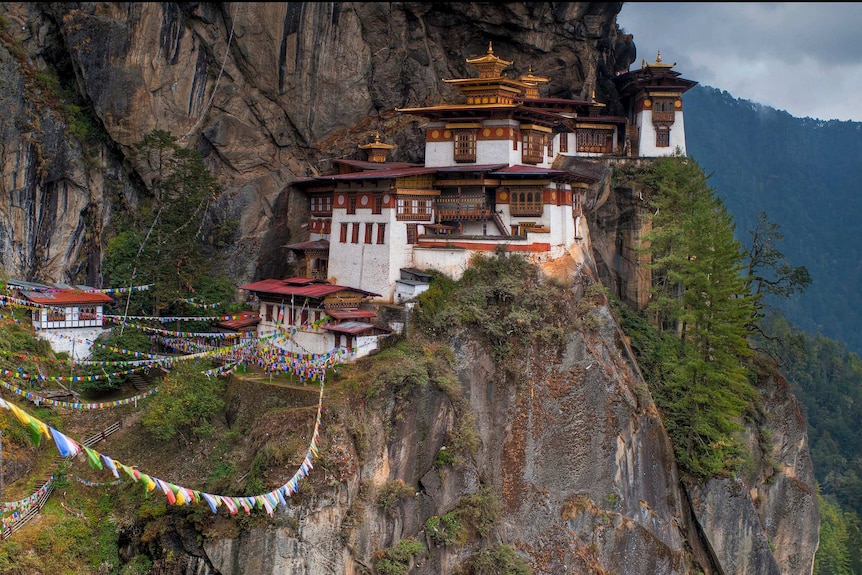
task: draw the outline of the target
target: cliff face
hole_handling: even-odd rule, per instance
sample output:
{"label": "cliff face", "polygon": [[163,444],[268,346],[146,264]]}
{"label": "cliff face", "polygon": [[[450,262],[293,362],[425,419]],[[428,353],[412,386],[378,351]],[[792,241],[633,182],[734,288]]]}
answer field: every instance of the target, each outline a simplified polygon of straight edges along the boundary
{"label": "cliff face", "polygon": [[[290,274],[291,261],[283,246],[300,232],[286,187],[295,179],[324,171],[332,158],[358,157],[356,145],[378,130],[397,146],[392,160],[421,161],[421,134],[414,120],[394,114],[394,108],[439,103],[447,86],[439,79],[466,76],[465,59],[486,52],[489,40],[497,54],[515,62],[513,73],[534,72],[551,77],[548,96],[613,99],[612,74],[635,60],[634,44],[615,27],[621,3],[3,3],[0,47],[0,255],[8,276],[101,285],[101,253],[117,209],[134,209],[153,177],[130,156],[131,146],[154,128],[166,130],[200,151],[226,190],[214,208],[239,220],[239,232],[213,265],[241,282]],[[332,418],[327,441],[344,441],[348,472],[296,506],[278,510],[290,528],[250,529],[237,537],[208,540],[201,546],[181,534],[167,543],[184,558],[171,573],[368,573],[377,551],[420,532],[427,517],[444,514],[480,484],[491,485],[504,503],[501,519],[490,539],[514,546],[538,573],[810,573],[818,537],[818,519],[804,422],[785,386],[766,378],[760,426],[771,431],[771,442],[751,440],[754,464],[746,475],[701,486],[682,486],[659,416],[626,344],[603,301],[595,301],[590,329],[570,329],[565,353],[551,356],[546,349],[524,350],[520,378],[502,375],[484,350],[469,338],[454,342],[458,381],[474,417],[479,449],[464,468],[441,473],[432,464],[456,422],[456,407],[440,390],[422,389],[380,411],[364,412],[370,432],[361,454]],[[588,250],[592,239],[609,262],[617,231],[612,214],[592,213],[584,249],[547,271],[579,296],[600,271]],[[399,478],[419,492],[390,514],[363,503],[367,494]],[[414,565],[413,573],[454,573],[470,549],[444,546]],[[607,181],[605,207],[636,204],[629,190],[611,191]]]}
{"label": "cliff face", "polygon": [[[130,146],[154,129],[165,130],[201,151],[226,190],[217,209],[240,219],[239,231],[222,259],[226,272],[243,280],[284,275],[288,252],[282,248],[296,231],[275,212],[289,209],[289,199],[280,197],[291,180],[327,169],[330,158],[351,157],[375,129],[398,147],[391,159],[418,161],[423,153],[416,123],[393,112],[396,107],[441,102],[440,91],[449,88],[439,79],[466,76],[466,58],[485,52],[490,41],[499,54],[522,54],[513,71],[542,70],[552,76],[549,95],[588,97],[594,87],[599,97],[612,89],[610,78],[619,61],[614,50],[634,56],[630,40],[619,35],[614,22],[620,4],[563,3],[482,5],[466,3],[78,3],[3,3],[6,29],[0,51],[5,89],[2,108],[2,221],[16,224],[0,240],[0,252],[9,274],[39,276],[57,281],[82,274],[81,282],[100,284],[98,254],[119,195],[132,207],[152,176],[129,157]],[[61,83],[78,92],[78,104],[100,128],[83,150],[69,132],[69,113],[40,79],[59,75]]]}

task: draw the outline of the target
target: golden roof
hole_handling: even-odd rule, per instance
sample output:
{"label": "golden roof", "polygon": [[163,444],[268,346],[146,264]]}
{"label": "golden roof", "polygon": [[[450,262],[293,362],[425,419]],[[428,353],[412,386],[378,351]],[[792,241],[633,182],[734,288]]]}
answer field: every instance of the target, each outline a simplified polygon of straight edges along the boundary
{"label": "golden roof", "polygon": [[489,42],[488,50],[486,54],[480,57],[466,59],[466,63],[475,65],[478,69],[480,73],[480,78],[496,78],[500,77],[502,71],[514,62],[504,60],[494,55],[491,42]]}
{"label": "golden roof", "polygon": [[669,69],[674,67],[676,63],[670,64],[666,64],[662,62],[660,51],[658,51],[655,62],[648,64],[645,59],[642,59],[641,69],[650,68],[660,68]]}
{"label": "golden roof", "polygon": [[379,132],[375,132],[375,141],[370,143],[364,144],[357,146],[361,149],[371,149],[392,150],[397,146],[389,144],[386,144],[380,141],[380,137]]}
{"label": "golden roof", "polygon": [[535,85],[545,83],[550,81],[550,78],[544,77],[535,76],[532,71],[532,68],[530,67],[527,74],[520,76],[519,80],[525,83],[531,84]]}

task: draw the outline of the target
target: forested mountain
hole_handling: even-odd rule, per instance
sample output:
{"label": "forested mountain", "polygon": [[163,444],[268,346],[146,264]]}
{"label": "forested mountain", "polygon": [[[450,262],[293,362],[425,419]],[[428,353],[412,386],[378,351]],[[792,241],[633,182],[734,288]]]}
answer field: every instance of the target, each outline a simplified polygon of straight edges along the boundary
{"label": "forested mountain", "polygon": [[862,211],[862,197],[859,193],[862,172],[862,122],[828,121],[794,117],[785,112],[745,100],[736,99],[728,93],[709,87],[697,86],[685,94],[686,151],[711,175],[710,184],[724,200],[736,223],[738,238],[746,245],[750,244],[750,233],[760,212],[765,212],[768,220],[779,225],[784,237],[779,248],[793,265],[806,266],[813,280],[805,293],[778,303],[789,321],[813,335],[818,333],[844,342],[849,350],[858,354],[862,353],[862,333],[858,328],[862,315],[858,305],[862,298],[862,236],[858,219]]}
{"label": "forested mountain", "polygon": [[862,395],[862,335],[859,331],[862,269],[862,238],[857,219],[862,212],[862,199],[857,192],[862,174],[862,123],[798,118],[758,103],[733,98],[729,93],[699,85],[685,94],[687,151],[711,176],[710,183],[735,219],[737,237],[748,247],[760,213],[764,212],[768,221],[778,224],[782,239],[777,247],[793,266],[806,266],[812,281],[804,293],[772,303],[784,316],[769,317],[764,326],[773,339],[758,343],[777,359],[794,395],[799,398],[808,423],[812,459],[823,500],[821,529],[841,544],[836,551],[822,537],[815,573],[862,573],[861,557],[846,554],[839,547],[857,548],[860,540],[859,514],[862,509],[862,475],[858,431],[862,416],[859,399]]}

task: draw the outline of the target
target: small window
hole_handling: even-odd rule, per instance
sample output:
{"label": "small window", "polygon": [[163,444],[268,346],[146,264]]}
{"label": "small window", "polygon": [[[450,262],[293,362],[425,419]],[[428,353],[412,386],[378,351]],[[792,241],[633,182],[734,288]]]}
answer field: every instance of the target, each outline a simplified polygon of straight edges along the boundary
{"label": "small window", "polygon": [[354,244],[358,243],[359,233],[359,223],[353,223],[352,226],[352,232],[351,243],[355,243]]}
{"label": "small window", "polygon": [[660,129],[656,131],[656,147],[670,147],[670,140],[669,135],[670,131],[666,129]]}
{"label": "small window", "polygon": [[364,242],[366,244],[371,244],[372,242],[372,232],[373,224],[371,223],[365,223],[365,227]]}
{"label": "small window", "polygon": [[522,161],[526,164],[536,164],[541,163],[544,159],[544,153],[546,145],[545,140],[545,134],[534,130],[522,130]]}
{"label": "small window", "polygon": [[375,194],[373,203],[372,214],[382,214],[383,199],[381,194]]}
{"label": "small window", "polygon": [[476,131],[472,129],[468,130],[455,130],[454,137],[454,158],[455,162],[463,163],[476,162]]}
{"label": "small window", "polygon": [[347,238],[348,224],[346,223],[341,223],[340,240],[341,243],[345,243],[347,242]]}
{"label": "small window", "polygon": [[560,136],[560,142],[559,146],[560,150],[560,153],[568,153],[568,134],[563,132]]}
{"label": "small window", "polygon": [[355,193],[351,193],[353,194],[348,194],[348,201],[347,214],[356,214],[357,198]]}
{"label": "small window", "polygon": [[49,308],[47,315],[47,321],[52,322],[61,322],[66,320],[66,310],[63,308]]}
{"label": "small window", "polygon": [[385,231],[386,223],[379,223],[377,229],[377,244],[385,244]]}
{"label": "small window", "polygon": [[406,228],[407,234],[407,244],[416,244],[418,240],[418,224],[407,224]]}

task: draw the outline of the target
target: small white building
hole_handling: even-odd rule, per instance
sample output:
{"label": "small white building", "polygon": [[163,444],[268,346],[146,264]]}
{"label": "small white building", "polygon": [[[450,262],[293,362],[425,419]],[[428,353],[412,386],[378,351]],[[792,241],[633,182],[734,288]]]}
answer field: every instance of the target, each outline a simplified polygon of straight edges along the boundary
{"label": "small white building", "polygon": [[106,331],[104,327],[104,306],[114,301],[110,296],[94,288],[82,285],[48,284],[10,280],[7,285],[16,290],[21,300],[21,304],[30,308],[32,324],[39,337],[48,341],[55,352],[67,352],[75,361],[89,358],[93,340]]}
{"label": "small white building", "polygon": [[377,316],[372,310],[363,308],[363,304],[379,294],[335,284],[316,278],[297,277],[280,280],[267,279],[239,286],[256,297],[259,303],[258,339],[289,354],[302,356],[310,354],[326,354],[340,347],[347,351],[346,359],[352,360],[371,354],[380,348],[380,339],[391,334],[391,330],[371,323]]}

